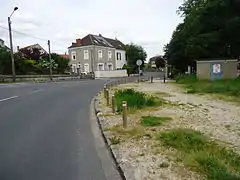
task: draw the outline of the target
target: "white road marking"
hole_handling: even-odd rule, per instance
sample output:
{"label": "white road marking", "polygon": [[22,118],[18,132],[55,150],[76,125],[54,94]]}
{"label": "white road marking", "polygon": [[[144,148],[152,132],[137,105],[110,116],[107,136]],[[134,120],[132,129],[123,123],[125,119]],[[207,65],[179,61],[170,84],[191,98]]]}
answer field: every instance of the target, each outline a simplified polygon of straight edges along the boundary
{"label": "white road marking", "polygon": [[13,99],[19,97],[17,96],[13,96],[8,98],[2,99],[0,99],[0,103],[1,102]]}

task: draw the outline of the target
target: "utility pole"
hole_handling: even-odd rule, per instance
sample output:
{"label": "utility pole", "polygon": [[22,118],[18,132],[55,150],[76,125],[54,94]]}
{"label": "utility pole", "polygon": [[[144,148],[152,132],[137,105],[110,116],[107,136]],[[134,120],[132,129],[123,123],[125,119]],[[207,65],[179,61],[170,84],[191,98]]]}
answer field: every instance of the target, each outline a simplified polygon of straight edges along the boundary
{"label": "utility pole", "polygon": [[49,54],[49,58],[50,66],[49,64],[50,74],[50,78],[52,81],[52,64],[51,55],[50,44],[50,40],[48,40],[48,44]]}
{"label": "utility pole", "polygon": [[15,64],[14,60],[13,47],[12,37],[11,22],[11,17],[16,10],[18,10],[18,7],[15,7],[11,14],[8,18],[9,33],[10,42],[11,54],[12,71],[12,78],[14,83],[16,79],[15,68]]}

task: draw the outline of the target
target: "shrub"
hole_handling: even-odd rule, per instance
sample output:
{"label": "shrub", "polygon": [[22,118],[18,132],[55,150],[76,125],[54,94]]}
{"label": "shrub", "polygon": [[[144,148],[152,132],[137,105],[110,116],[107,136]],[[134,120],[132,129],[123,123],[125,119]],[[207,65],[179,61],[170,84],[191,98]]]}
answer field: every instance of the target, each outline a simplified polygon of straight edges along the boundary
{"label": "shrub", "polygon": [[122,110],[122,101],[127,101],[127,104],[129,108],[133,108],[140,109],[147,106],[153,106],[157,104],[154,97],[150,96],[148,96],[144,93],[136,91],[132,89],[123,89],[125,90],[120,90],[115,93],[117,109],[118,112],[121,112]]}

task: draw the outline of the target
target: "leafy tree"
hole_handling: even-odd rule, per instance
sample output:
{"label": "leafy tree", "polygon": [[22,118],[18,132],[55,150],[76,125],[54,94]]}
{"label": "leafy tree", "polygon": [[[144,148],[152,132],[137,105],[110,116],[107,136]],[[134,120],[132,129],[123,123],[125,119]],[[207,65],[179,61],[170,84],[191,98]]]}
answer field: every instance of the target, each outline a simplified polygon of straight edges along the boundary
{"label": "leafy tree", "polygon": [[125,47],[127,59],[127,61],[129,68],[129,73],[136,73],[138,68],[137,64],[136,66],[136,61],[138,60],[142,60],[143,62],[141,66],[142,67],[144,67],[144,61],[145,61],[147,57],[147,55],[146,51],[140,46],[132,43],[125,46]]}
{"label": "leafy tree", "polygon": [[185,0],[182,6],[179,7],[179,13],[184,17],[184,21],[178,25],[172,36],[172,38],[169,43],[165,47],[165,57],[168,59],[168,63],[172,65],[177,69],[183,72],[185,71],[188,65],[195,65],[195,60],[207,58],[236,58],[239,56],[240,42],[240,36],[239,32],[240,26],[240,1],[236,0]]}
{"label": "leafy tree", "polygon": [[11,55],[9,51],[8,52],[7,48],[0,48],[0,74],[6,74],[11,73]]}
{"label": "leafy tree", "polygon": [[63,58],[63,57],[55,53],[53,53],[52,52],[51,57],[57,65],[56,73],[60,74],[61,73],[65,73],[66,70],[69,70],[69,65],[70,59]]}

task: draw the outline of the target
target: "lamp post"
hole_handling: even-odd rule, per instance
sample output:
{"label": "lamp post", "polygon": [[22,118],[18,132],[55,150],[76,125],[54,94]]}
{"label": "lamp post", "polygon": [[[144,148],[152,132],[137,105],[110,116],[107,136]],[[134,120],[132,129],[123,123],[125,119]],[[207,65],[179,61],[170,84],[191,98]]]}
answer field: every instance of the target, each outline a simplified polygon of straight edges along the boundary
{"label": "lamp post", "polygon": [[16,10],[18,10],[18,7],[15,7],[13,11],[9,17],[8,18],[9,33],[10,42],[11,54],[12,69],[12,75],[13,81],[14,83],[16,79],[15,68],[14,58],[13,49],[12,34],[11,25],[11,17]]}

